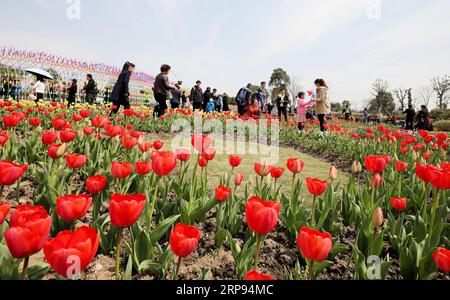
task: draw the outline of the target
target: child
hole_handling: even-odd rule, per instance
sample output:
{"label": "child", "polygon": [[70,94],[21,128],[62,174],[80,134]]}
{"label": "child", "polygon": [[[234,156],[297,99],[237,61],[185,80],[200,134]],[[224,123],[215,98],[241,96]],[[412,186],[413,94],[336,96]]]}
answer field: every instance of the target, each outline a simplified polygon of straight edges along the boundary
{"label": "child", "polygon": [[301,91],[298,95],[297,107],[298,121],[299,123],[298,127],[300,131],[303,131],[305,124],[307,121],[306,115],[309,108],[315,105],[314,104],[311,100],[309,102],[305,100],[305,93]]}
{"label": "child", "polygon": [[214,100],[212,97],[207,105],[205,113],[206,111],[206,113],[210,113],[215,111],[215,105]]}

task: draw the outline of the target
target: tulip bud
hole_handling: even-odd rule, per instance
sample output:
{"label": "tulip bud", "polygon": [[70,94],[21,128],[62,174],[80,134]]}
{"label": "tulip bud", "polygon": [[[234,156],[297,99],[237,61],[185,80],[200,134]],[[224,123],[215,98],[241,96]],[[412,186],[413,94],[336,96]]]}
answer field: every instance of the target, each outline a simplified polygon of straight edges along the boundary
{"label": "tulip bud", "polygon": [[63,156],[66,152],[67,151],[67,147],[66,144],[62,144],[59,148],[57,152],[57,157],[59,158]]}
{"label": "tulip bud", "polygon": [[148,152],[144,152],[142,155],[142,161],[148,161],[150,157],[150,154]]}
{"label": "tulip bud", "polygon": [[375,209],[373,217],[372,223],[375,228],[379,228],[383,225],[384,219],[384,217],[382,209],[379,207]]}
{"label": "tulip bud", "polygon": [[412,157],[413,161],[417,161],[418,157],[416,152],[415,151],[412,153]]}
{"label": "tulip bud", "polygon": [[446,150],[445,149],[441,149],[441,155],[440,155],[442,159],[446,158],[447,154]]}
{"label": "tulip bud", "polygon": [[333,181],[337,179],[337,170],[335,166],[334,165],[332,166],[331,167],[329,171],[329,178],[332,182]]}
{"label": "tulip bud", "polygon": [[363,168],[360,161],[358,161],[357,164],[358,171],[360,174],[363,170]]}
{"label": "tulip bud", "polygon": [[354,161],[352,165],[352,173],[354,174],[358,173],[358,162],[356,161]]}
{"label": "tulip bud", "polygon": [[371,183],[370,183],[372,187],[377,188],[379,188],[382,184],[383,181],[381,175],[378,173],[377,173],[373,175],[371,179]]}

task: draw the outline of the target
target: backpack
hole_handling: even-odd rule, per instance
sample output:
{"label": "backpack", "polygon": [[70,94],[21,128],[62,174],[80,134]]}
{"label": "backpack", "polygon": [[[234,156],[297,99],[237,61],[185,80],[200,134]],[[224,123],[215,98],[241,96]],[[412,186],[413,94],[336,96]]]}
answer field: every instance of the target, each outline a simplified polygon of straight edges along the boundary
{"label": "backpack", "polygon": [[242,88],[238,93],[237,98],[236,96],[236,100],[242,102],[246,100],[247,94],[248,91],[244,88]]}

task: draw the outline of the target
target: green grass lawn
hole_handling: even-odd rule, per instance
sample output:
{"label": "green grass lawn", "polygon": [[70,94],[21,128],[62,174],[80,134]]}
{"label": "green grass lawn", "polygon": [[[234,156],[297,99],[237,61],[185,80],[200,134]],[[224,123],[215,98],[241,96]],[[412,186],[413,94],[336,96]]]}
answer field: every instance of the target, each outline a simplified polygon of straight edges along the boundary
{"label": "green grass lawn", "polygon": [[[306,163],[301,176],[302,180],[308,177],[314,178],[318,178],[322,180],[328,180],[328,175],[331,164],[299,152],[293,149],[279,147],[279,161],[274,166],[285,168],[285,174],[279,179],[278,184],[283,184],[283,189],[288,190],[291,188],[292,180],[292,173],[286,168],[286,163],[289,158],[299,158]],[[215,188],[219,183],[221,177],[226,173],[231,175],[231,168],[228,161],[229,154],[225,155],[217,155],[215,159],[208,164],[208,184],[210,188]],[[240,172],[244,175],[245,181],[255,182],[256,176],[254,170],[254,163],[266,160],[269,156],[253,154],[244,154],[241,166],[235,169],[235,173]],[[348,175],[338,171],[338,181],[345,185],[348,181]],[[172,141],[171,139],[164,139],[166,151],[171,148],[170,146]],[[191,166],[195,163],[196,157],[192,157],[190,162]],[[307,191],[304,183],[303,185],[303,191]],[[246,143],[246,148],[249,148],[250,143]],[[311,198],[304,193],[303,193],[306,198]],[[269,176],[265,180],[269,180],[270,176]]]}

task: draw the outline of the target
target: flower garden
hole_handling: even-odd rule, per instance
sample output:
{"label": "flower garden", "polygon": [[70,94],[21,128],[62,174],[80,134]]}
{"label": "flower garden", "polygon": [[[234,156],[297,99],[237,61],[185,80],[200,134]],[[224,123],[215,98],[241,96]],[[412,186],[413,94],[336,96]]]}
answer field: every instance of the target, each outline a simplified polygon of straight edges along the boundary
{"label": "flower garden", "polygon": [[[221,124],[239,124],[245,122],[232,113],[201,114],[187,110],[169,111],[165,118],[153,119],[151,108],[138,107],[110,118],[110,106],[76,106],[68,109],[64,104],[2,101],[0,105],[1,130],[0,139],[0,278],[18,280],[82,279],[87,280],[206,280],[371,280],[448,280],[450,269],[450,167],[448,151],[449,139],[445,133],[407,132],[392,127],[370,126],[335,120],[327,123],[328,134],[321,135],[314,121],[300,134],[294,121],[285,123],[268,116],[254,123],[279,127],[279,161],[273,164],[254,154],[218,153],[216,146],[221,138],[206,130],[187,135],[189,147],[173,148],[173,124],[180,121],[188,124],[211,121]],[[244,143],[252,143],[251,129],[244,137]]]}

